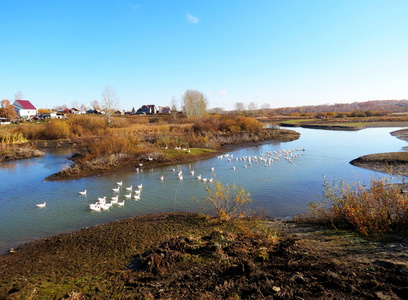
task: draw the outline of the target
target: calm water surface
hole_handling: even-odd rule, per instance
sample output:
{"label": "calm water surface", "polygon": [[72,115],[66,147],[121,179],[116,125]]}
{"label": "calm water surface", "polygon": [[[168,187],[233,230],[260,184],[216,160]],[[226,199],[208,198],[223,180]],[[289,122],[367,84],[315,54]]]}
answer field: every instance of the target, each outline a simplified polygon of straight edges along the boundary
{"label": "calm water surface", "polygon": [[[125,172],[62,182],[44,182],[44,178],[60,170],[63,165],[67,163],[66,156],[70,153],[65,150],[50,152],[44,157],[1,164],[0,173],[0,254],[10,248],[31,240],[138,215],[156,212],[183,211],[196,212],[198,207],[191,197],[205,197],[205,183],[196,179],[199,174],[210,179],[213,175],[223,183],[235,183],[246,188],[250,193],[253,200],[252,208],[261,210],[273,217],[290,217],[306,211],[308,202],[315,201],[317,195],[321,195],[323,178],[367,181],[374,176],[375,172],[355,167],[349,164],[352,159],[371,153],[400,151],[407,144],[388,133],[399,128],[375,128],[358,131],[330,131],[296,128],[301,134],[300,140],[284,143],[273,143],[250,147],[231,152],[233,158],[230,163],[227,158],[214,158],[189,164],[143,170],[143,172]],[[125,200],[124,195],[129,193],[124,187],[143,185],[141,200],[127,199],[124,207],[114,206],[108,211],[91,212],[88,204],[96,202],[98,197],[105,197],[109,198],[117,194],[111,190],[117,186],[116,181],[123,181],[123,187],[119,194],[119,201]],[[282,157],[266,167],[264,162],[254,163],[250,167],[247,161],[235,159],[239,158],[291,150],[294,155],[299,154],[290,162]],[[37,208],[36,204],[47,201],[46,208]],[[177,175],[179,171],[183,171],[183,181],[179,180]],[[87,196],[81,196],[78,192],[87,189]],[[195,171],[194,178],[190,173],[190,169]],[[302,148],[306,151],[295,151]],[[162,175],[164,180],[159,180]]]}

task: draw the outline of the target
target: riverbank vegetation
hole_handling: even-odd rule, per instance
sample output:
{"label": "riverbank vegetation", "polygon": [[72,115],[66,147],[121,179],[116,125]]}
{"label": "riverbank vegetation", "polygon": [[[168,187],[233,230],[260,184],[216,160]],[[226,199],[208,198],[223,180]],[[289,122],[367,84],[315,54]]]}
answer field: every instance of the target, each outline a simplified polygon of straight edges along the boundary
{"label": "riverbank vegetation", "polygon": [[36,145],[43,145],[45,141],[58,141],[70,144],[76,148],[76,153],[72,158],[74,163],[48,179],[68,179],[94,175],[101,171],[114,171],[125,168],[131,168],[176,162],[191,161],[212,156],[224,146],[242,144],[267,140],[292,140],[298,138],[299,134],[293,131],[276,129],[264,129],[262,123],[253,118],[239,115],[207,115],[201,117],[186,117],[170,115],[144,116],[111,116],[109,125],[104,116],[92,115],[70,115],[67,120],[53,120],[41,123],[26,123],[16,126],[9,126],[2,129],[3,135],[19,136]]}
{"label": "riverbank vegetation", "polygon": [[347,184],[342,181],[324,182],[324,193],[321,201],[315,202],[309,204],[309,213],[305,216],[298,216],[296,220],[299,222],[329,226],[336,229],[350,229],[355,230],[365,235],[381,235],[387,233],[401,232],[408,233],[408,197],[405,184],[392,184],[390,177],[372,179],[369,185],[359,182],[351,184]]}

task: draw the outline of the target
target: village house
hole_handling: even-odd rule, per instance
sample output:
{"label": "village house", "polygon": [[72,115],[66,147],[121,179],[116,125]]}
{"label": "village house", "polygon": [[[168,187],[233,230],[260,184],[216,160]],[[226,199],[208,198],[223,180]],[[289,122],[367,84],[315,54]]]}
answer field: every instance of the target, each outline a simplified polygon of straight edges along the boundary
{"label": "village house", "polygon": [[17,113],[21,118],[26,119],[30,119],[35,116],[37,115],[37,109],[32,105],[30,101],[26,100],[15,100],[15,102],[13,104]]}
{"label": "village house", "polygon": [[164,106],[166,107],[160,107],[159,112],[165,114],[170,114],[171,112],[171,110],[169,106]]}
{"label": "village house", "polygon": [[86,114],[86,111],[84,111],[76,107],[73,107],[70,111],[71,114],[79,115]]}
{"label": "village house", "polygon": [[154,105],[143,105],[142,107],[137,110],[136,114],[140,115],[141,114],[147,114],[145,115],[156,114],[158,112],[156,106]]}

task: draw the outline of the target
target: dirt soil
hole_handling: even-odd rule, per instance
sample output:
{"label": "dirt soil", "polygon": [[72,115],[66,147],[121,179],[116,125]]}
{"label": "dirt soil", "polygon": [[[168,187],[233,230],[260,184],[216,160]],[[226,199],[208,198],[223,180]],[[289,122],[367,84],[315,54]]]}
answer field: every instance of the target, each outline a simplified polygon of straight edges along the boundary
{"label": "dirt soil", "polygon": [[222,221],[195,214],[178,213],[151,215],[128,219],[89,228],[70,234],[59,235],[27,244],[6,255],[0,256],[0,299],[205,299],[408,299],[408,238],[404,236],[388,236],[382,240],[372,240],[350,232],[336,232],[325,229],[301,226],[290,221],[246,220],[236,222]]}
{"label": "dirt soil", "polygon": [[302,227],[293,223],[280,222],[267,222],[270,228],[285,233],[277,245],[263,236],[215,232],[198,240],[187,237],[172,238],[159,246],[138,256],[129,267],[136,275],[126,284],[129,288],[137,290],[141,293],[140,299],[279,299],[408,299],[408,240],[404,238],[395,238],[388,242],[379,242],[367,241],[356,235],[328,234],[323,230]]}

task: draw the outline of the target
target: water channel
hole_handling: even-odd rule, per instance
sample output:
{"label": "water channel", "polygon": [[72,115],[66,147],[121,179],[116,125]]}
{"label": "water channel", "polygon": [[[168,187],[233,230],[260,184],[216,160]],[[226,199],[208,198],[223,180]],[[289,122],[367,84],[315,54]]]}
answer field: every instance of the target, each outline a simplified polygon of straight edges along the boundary
{"label": "water channel", "polygon": [[[228,153],[233,155],[229,162],[227,157],[209,159],[188,164],[169,166],[144,170],[138,173],[136,171],[102,175],[83,179],[60,182],[45,182],[44,178],[60,170],[67,162],[66,157],[69,153],[66,148],[47,153],[45,157],[0,164],[0,253],[18,245],[32,240],[129,217],[150,213],[176,211],[198,212],[199,208],[193,197],[201,198],[205,196],[205,185],[210,183],[197,180],[198,175],[208,179],[214,177],[224,183],[235,183],[246,188],[253,198],[252,209],[262,211],[271,217],[290,218],[297,214],[306,212],[308,202],[315,201],[322,192],[323,176],[330,180],[339,179],[366,181],[375,176],[376,172],[351,166],[348,162],[360,156],[373,153],[400,151],[407,143],[394,137],[388,133],[401,128],[371,128],[358,131],[335,131],[295,128],[301,135],[299,140],[283,143],[273,142],[244,148]],[[108,200],[117,194],[112,189],[117,187],[117,181],[123,181],[123,187],[119,193],[119,201],[125,200],[125,187],[143,185],[140,200],[127,199],[123,208],[115,205],[107,211],[91,212],[88,204],[96,202],[98,197],[106,196]],[[258,160],[250,163],[242,157],[259,157],[268,153],[275,158],[271,163]],[[38,208],[35,204],[47,202],[46,208]],[[285,153],[292,153],[291,161],[285,158]],[[183,181],[177,175],[179,171],[183,171]],[[79,191],[87,190],[87,196],[80,195]],[[278,154],[282,154],[280,160],[276,159]],[[191,175],[191,169],[195,174]]]}

